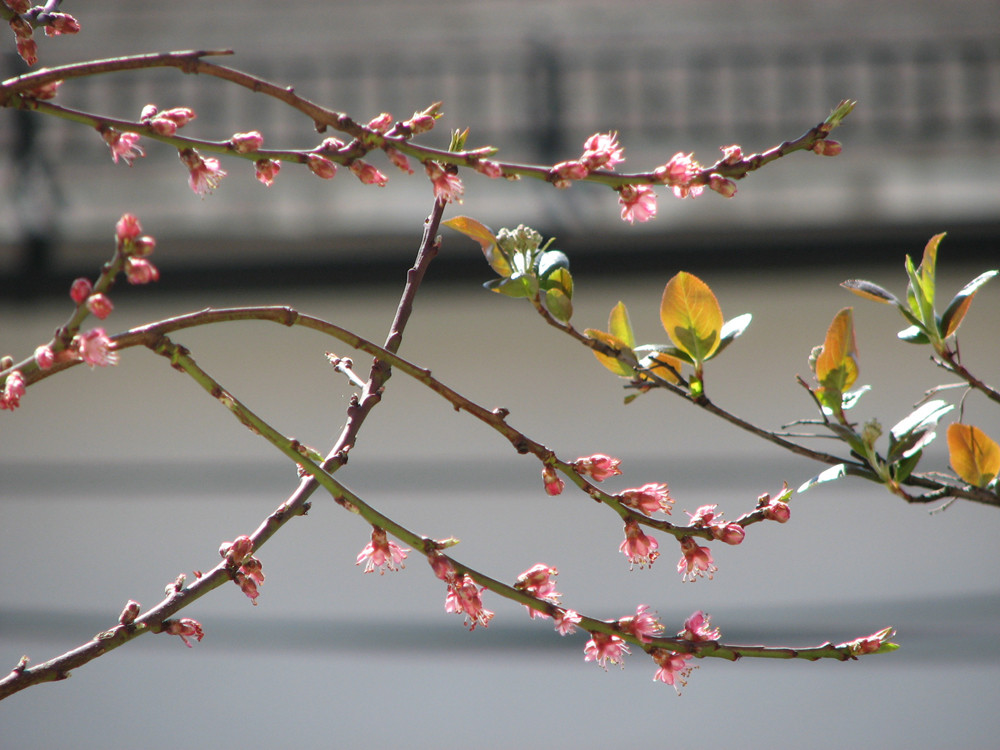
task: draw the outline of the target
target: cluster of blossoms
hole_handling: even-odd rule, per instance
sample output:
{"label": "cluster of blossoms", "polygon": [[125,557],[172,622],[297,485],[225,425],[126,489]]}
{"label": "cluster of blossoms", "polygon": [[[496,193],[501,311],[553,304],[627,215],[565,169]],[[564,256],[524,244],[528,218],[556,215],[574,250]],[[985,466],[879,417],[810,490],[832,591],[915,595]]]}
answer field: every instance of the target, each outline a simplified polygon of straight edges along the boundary
{"label": "cluster of blossoms", "polygon": [[688,513],[692,526],[699,528],[707,528],[714,538],[730,545],[737,545],[741,543],[746,535],[743,527],[737,523],[726,523],[721,514],[716,512],[717,504],[701,506],[694,514]]}
{"label": "cluster of blossoms", "polygon": [[486,587],[478,587],[469,574],[458,574],[449,560],[441,554],[429,556],[429,562],[436,576],[448,585],[445,604],[446,612],[465,613],[468,629],[473,631],[478,624],[486,628],[495,614],[483,607],[482,594]]}
{"label": "cluster of blossoms", "polygon": [[37,64],[37,44],[33,37],[33,28],[29,18],[44,25],[46,36],[56,36],[64,34],[77,34],[81,28],[79,22],[71,15],[60,12],[42,12],[42,8],[32,8],[29,0],[1,0],[15,15],[10,19],[9,24],[15,36],[17,54],[29,65]]}
{"label": "cluster of blossoms", "polygon": [[371,541],[358,553],[356,565],[366,564],[363,573],[370,573],[377,569],[383,575],[386,569],[393,571],[404,567],[403,562],[411,550],[401,547],[393,541],[388,540],[385,530],[377,526],[373,526]]}
{"label": "cluster of blossoms", "polygon": [[244,594],[250,598],[253,605],[256,605],[259,595],[258,586],[262,585],[265,578],[260,560],[252,555],[253,543],[247,535],[241,535],[231,542],[224,542],[219,549],[219,553],[226,561],[231,570],[231,575]]}

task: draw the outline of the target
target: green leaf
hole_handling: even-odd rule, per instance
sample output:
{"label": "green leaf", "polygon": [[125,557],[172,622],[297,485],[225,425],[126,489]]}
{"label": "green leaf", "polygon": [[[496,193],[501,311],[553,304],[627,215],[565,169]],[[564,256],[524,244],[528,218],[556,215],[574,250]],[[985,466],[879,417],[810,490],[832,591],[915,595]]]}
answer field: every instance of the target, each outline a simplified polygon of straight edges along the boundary
{"label": "green leaf", "polygon": [[726,322],[722,327],[720,333],[720,342],[718,347],[712,356],[717,356],[747,329],[752,320],[752,314],[747,313],[736,317]]}
{"label": "green leaf", "polygon": [[553,269],[545,279],[539,279],[539,285],[542,289],[549,290],[554,290],[562,292],[567,298],[571,299],[573,295],[573,280],[571,274],[567,268],[560,267]]}
{"label": "green leaf", "polygon": [[480,244],[487,261],[493,270],[501,277],[509,277],[512,271],[509,260],[501,249],[491,229],[477,220],[464,216],[459,216],[442,222],[442,224],[466,235]]}
{"label": "green leaf", "polygon": [[636,354],[641,356],[643,355],[648,358],[658,355],[665,355],[689,364],[695,364],[690,356],[685,352],[673,346],[662,344],[648,344],[634,347]]}
{"label": "green leaf", "polygon": [[[545,281],[554,272],[560,269],[568,270],[570,266],[569,259],[563,252],[556,250],[549,250],[538,255],[535,260],[535,265],[537,274],[541,280]],[[547,287],[543,283],[543,289]]]}
{"label": "green leaf", "polygon": [[954,409],[954,405],[949,404],[942,400],[936,399],[922,405],[891,428],[890,433],[894,440],[900,440],[907,434],[917,430],[936,426],[940,420],[945,414]]}
{"label": "green leaf", "polygon": [[533,297],[537,290],[537,282],[535,282],[535,287],[532,291],[531,282],[536,280],[532,277],[527,277],[522,274],[516,274],[508,278],[491,280],[483,284],[484,288],[513,298]]}
{"label": "green leaf", "polygon": [[630,320],[626,306],[621,300],[612,309],[609,316],[609,333],[624,342],[629,348],[634,348],[636,343],[633,329]]}
{"label": "green leaf", "polygon": [[930,339],[922,329],[918,325],[913,325],[897,333],[897,337],[904,342],[921,345],[930,343]]}
{"label": "green leaf", "polygon": [[467,128],[463,131],[457,129],[451,132],[451,139],[449,147],[449,152],[459,152],[464,150],[468,135],[469,135],[469,128]]}
{"label": "green leaf", "polygon": [[800,494],[817,485],[839,479],[847,474],[845,464],[839,464],[825,470],[807,481],[797,488],[796,492]]}
{"label": "green leaf", "polygon": [[558,288],[551,288],[545,291],[545,300],[546,306],[551,314],[558,320],[564,323],[568,322],[572,315],[572,303],[570,298],[565,292]]}
{"label": "green leaf", "polygon": [[941,337],[945,340],[956,332],[965,316],[978,289],[988,281],[997,276],[1000,271],[992,270],[981,274],[967,284],[951,301],[942,316],[940,325]]}
{"label": "green leaf", "polygon": [[867,299],[886,304],[894,304],[901,307],[902,303],[892,294],[880,286],[871,282],[863,280],[852,279],[842,282],[841,286],[858,295]]}
{"label": "green leaf", "polygon": [[661,322],[674,344],[689,355],[697,364],[710,358],[719,347],[723,316],[717,299],[707,284],[694,275],[680,271],[667,283],[662,297],[660,310]]}
{"label": "green leaf", "polygon": [[849,410],[855,406],[863,395],[871,390],[871,385],[863,385],[858,388],[843,394],[842,399],[841,408],[846,411]]}

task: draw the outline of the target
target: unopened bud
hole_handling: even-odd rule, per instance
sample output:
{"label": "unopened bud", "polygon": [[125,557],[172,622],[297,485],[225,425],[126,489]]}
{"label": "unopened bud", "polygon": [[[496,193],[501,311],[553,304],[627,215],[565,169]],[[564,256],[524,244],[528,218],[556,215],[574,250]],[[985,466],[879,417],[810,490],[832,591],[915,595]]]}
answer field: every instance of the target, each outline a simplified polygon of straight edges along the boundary
{"label": "unopened bud", "polygon": [[129,600],[125,606],[119,618],[119,623],[123,625],[128,625],[134,622],[140,611],[141,605],[137,602],[133,600]]}
{"label": "unopened bud", "polygon": [[818,141],[812,146],[812,150],[819,155],[828,156],[835,156],[840,154],[842,150],[842,144],[833,140],[824,139]]}

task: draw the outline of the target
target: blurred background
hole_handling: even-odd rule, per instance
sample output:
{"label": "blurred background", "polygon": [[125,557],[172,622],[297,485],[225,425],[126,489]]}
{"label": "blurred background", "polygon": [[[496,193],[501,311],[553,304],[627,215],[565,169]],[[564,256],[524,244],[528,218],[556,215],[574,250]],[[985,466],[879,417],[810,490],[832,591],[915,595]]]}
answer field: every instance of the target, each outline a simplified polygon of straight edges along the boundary
{"label": "blurred background", "polygon": [[[655,665],[640,653],[606,675],[582,659],[583,636],[561,638],[514,606],[486,596],[497,615],[488,630],[469,633],[443,609],[444,588],[416,558],[399,574],[365,577],[352,563],[367,539],[366,526],[322,498],[260,551],[267,579],[255,609],[234,585],[184,611],[204,624],[207,638],[189,651],[175,638],[146,637],[80,669],[66,682],[32,688],[0,704],[2,747],[176,747],[252,741],[261,747],[354,747],[379,741],[422,747],[602,747],[615,742],[691,742],[717,736],[751,747],[994,747],[1000,719],[981,702],[1000,677],[997,511],[961,502],[935,514],[852,480],[820,487],[794,500],[789,525],[755,525],[740,548],[716,549],[716,580],[683,585],[674,571],[675,544],[661,538],[662,559],[650,570],[627,570],[617,517],[574,493],[545,497],[536,463],[397,374],[339,479],[420,534],[463,539],[455,556],[507,581],[539,560],[558,567],[566,606],[611,619],[649,603],[672,631],[695,609],[708,610],[728,641],[792,646],[844,641],[895,625],[903,650],[854,663],[701,663],[681,698],[650,681]],[[683,150],[710,164],[730,142],[758,152],[807,131],[844,97],[860,103],[836,135],[845,151],[835,159],[796,153],[741,182],[737,197],[677,201],[661,190],[658,218],[640,227],[621,223],[613,192],[582,184],[565,191],[466,176],[466,203],[450,209],[497,227],[526,223],[556,238],[573,263],[577,327],[602,327],[617,300],[627,302],[640,340],[659,341],[658,303],[664,282],[680,268],[696,273],[715,289],[727,318],[752,311],[755,323],[709,370],[708,392],[717,403],[769,429],[810,414],[811,402],[794,380],[839,308],[855,304],[862,381],[873,386],[857,417],[894,425],[941,376],[922,351],[894,340],[902,323],[891,309],[860,301],[837,286],[844,278],[866,278],[902,293],[903,257],[943,230],[938,284],[946,296],[1000,261],[1000,11],[993,2],[669,2],[372,0],[368,2],[111,3],[64,7],[84,24],[80,36],[39,40],[42,65],[153,51],[234,48],[232,64],[364,121],[386,110],[401,119],[439,99],[446,113],[426,142],[446,146],[449,129],[471,127],[469,145],[495,145],[506,160],[549,163],[575,157],[593,132],[619,130],[630,170],[649,169]],[[346,170],[329,182],[288,166],[267,190],[240,161],[211,197],[194,196],[172,149],[153,143],[131,169],[113,164],[97,132],[8,110],[0,118],[0,350],[21,359],[46,340],[71,311],[65,292],[75,275],[93,276],[110,253],[114,221],[130,210],[157,239],[158,285],[114,291],[110,331],[213,305],[288,304],[377,340],[383,339],[431,202],[425,178],[393,172],[385,189],[358,186]],[[77,370],[38,384],[0,427],[0,665],[45,660],[110,627],[129,597],[151,606],[177,573],[212,567],[217,545],[253,528],[295,488],[294,470],[154,356],[133,350],[111,371]],[[734,519],[786,480],[794,487],[820,470],[732,430],[678,400],[651,393],[625,408],[619,383],[586,352],[543,325],[525,305],[481,290],[490,273],[473,243],[446,232],[400,351],[475,401],[511,409],[511,423],[568,458],[602,451],[625,459],[614,491],[653,481],[669,482],[679,515],[711,501]],[[212,374],[278,428],[322,450],[337,435],[351,391],[323,360],[334,344],[309,333],[245,323],[176,336]],[[199,116],[184,133],[214,140],[257,128],[271,147],[312,147],[321,137],[293,111],[216,80],[150,71],[66,83],[59,104],[133,118],[145,104],[192,107]],[[987,284],[962,328],[963,361],[989,382],[1000,381],[996,337],[1000,292]],[[973,395],[965,403],[966,419],[998,437],[998,413]],[[947,470],[943,438],[928,449],[926,468]],[[7,77],[24,70],[8,58]]]}

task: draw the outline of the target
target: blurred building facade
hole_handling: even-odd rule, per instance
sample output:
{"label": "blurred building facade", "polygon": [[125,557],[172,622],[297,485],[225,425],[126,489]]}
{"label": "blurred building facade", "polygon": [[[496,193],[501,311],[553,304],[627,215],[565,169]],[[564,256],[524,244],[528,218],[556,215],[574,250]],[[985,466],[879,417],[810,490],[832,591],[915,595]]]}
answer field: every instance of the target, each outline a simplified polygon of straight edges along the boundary
{"label": "blurred building facade", "polygon": [[[939,230],[975,226],[979,239],[996,237],[1000,223],[1000,9],[992,2],[888,4],[825,2],[623,2],[611,7],[595,0],[442,2],[266,2],[182,2],[164,4],[136,0],[124,12],[120,3],[98,2],[76,10],[84,26],[81,36],[42,42],[42,64],[173,49],[236,49],[234,57],[218,59],[364,121],[386,110],[401,118],[440,99],[446,115],[425,142],[446,147],[450,129],[469,127],[469,146],[495,145],[507,161],[550,163],[575,157],[588,134],[617,129],[626,148],[628,170],[647,171],[681,150],[711,164],[723,144],[740,143],[746,152],[765,150],[810,128],[844,97],[860,101],[838,135],[846,150],[836,161],[799,153],[748,178],[732,202],[711,194],[683,205],[662,194],[658,220],[638,228],[620,224],[614,193],[591,185],[560,192],[545,184],[501,185],[470,174],[465,208],[494,227],[526,223],[582,244],[661,244],[679,236],[762,236],[778,230],[836,231],[924,225]],[[152,142],[133,168],[113,164],[98,134],[81,125],[9,111],[0,120],[4,199],[0,214],[0,274],[34,264],[47,270],[84,267],[105,258],[110,225],[123,210],[138,214],[151,231],[183,240],[171,251],[178,264],[212,263],[237,253],[248,262],[265,259],[278,243],[285,258],[318,259],[329,255],[361,261],[395,253],[401,237],[415,237],[429,208],[426,179],[401,175],[375,158],[391,179],[386,189],[360,188],[346,170],[329,184],[289,166],[269,191],[254,181],[249,164],[228,162],[229,177],[204,201],[191,194],[173,148]],[[194,137],[224,141],[234,132],[260,129],[270,147],[311,148],[321,140],[306,117],[283,105],[217,80],[161,70],[93,77],[64,85],[59,104],[132,119],[145,104],[192,107],[199,118],[183,131]]]}

